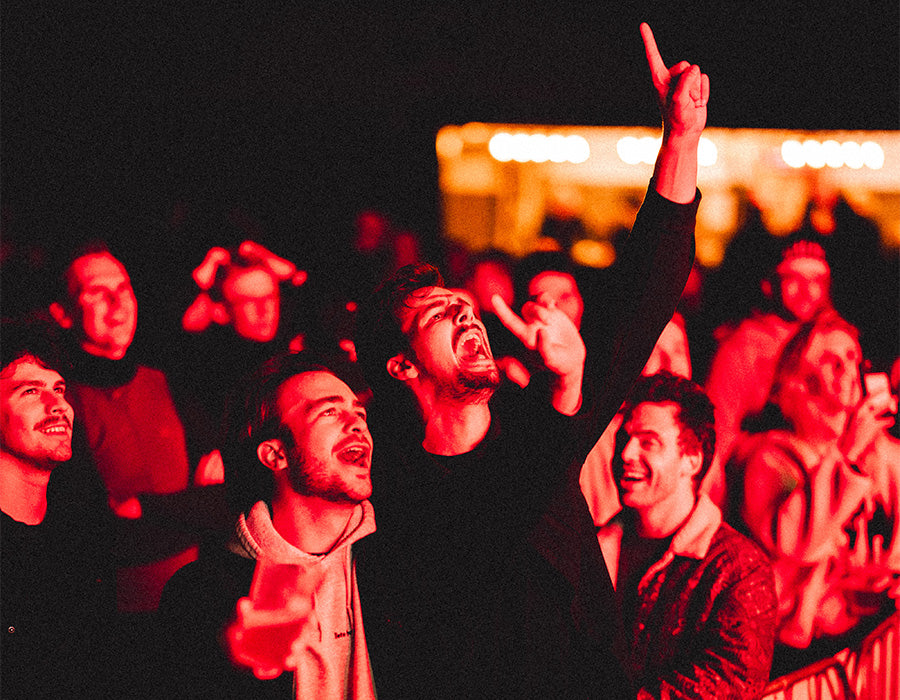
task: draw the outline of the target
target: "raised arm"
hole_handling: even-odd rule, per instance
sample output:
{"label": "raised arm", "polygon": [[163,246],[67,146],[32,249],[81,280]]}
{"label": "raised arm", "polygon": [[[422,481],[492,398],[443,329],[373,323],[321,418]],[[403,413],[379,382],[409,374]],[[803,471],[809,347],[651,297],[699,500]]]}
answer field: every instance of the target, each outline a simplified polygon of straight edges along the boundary
{"label": "raised arm", "polygon": [[655,164],[654,177],[656,191],[665,198],[678,203],[688,203],[694,200],[697,181],[697,160],[699,140],[706,123],[709,94],[709,78],[696,66],[682,60],[668,69],[660,54],[653,34],[647,23],[642,23],[640,29],[644,44],[646,56],[663,121],[663,132],[662,145]]}

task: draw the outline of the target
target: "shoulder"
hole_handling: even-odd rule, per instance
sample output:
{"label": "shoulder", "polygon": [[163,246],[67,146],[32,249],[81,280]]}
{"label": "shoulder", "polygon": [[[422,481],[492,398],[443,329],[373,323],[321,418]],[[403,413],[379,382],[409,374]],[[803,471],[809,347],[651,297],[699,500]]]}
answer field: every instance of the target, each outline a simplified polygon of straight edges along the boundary
{"label": "shoulder", "polygon": [[795,474],[795,478],[800,479],[804,472],[804,466],[809,448],[788,431],[776,429],[750,435],[741,441],[735,453],[736,457],[748,474],[752,473],[761,476],[767,474],[780,475],[788,473]]}
{"label": "shoulder", "polygon": [[742,570],[754,570],[758,568],[770,569],[770,560],[766,554],[753,540],[739,532],[728,523],[722,522],[713,538],[708,557],[725,557],[732,561],[735,567]]}
{"label": "shoulder", "polygon": [[731,591],[730,595],[745,598],[748,594],[759,611],[775,609],[775,581],[770,559],[762,549],[751,539],[740,533],[728,524],[723,522],[716,533],[706,558],[707,565],[714,567],[723,591]]}
{"label": "shoulder", "polygon": [[168,391],[168,381],[165,373],[159,369],[145,365],[138,365],[133,383],[138,384],[150,385],[162,388]]}

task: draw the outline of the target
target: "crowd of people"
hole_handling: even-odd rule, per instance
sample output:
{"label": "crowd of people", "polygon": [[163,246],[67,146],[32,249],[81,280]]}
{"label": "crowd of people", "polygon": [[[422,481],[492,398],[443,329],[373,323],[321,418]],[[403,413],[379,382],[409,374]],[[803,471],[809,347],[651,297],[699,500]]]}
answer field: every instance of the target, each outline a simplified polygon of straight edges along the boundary
{"label": "crowd of people", "polygon": [[513,260],[498,253],[473,257],[442,275],[409,232],[396,232],[374,211],[359,216],[357,246],[338,252],[332,280],[302,269],[252,236],[208,248],[181,281],[164,270],[146,307],[134,284],[148,272],[97,238],[67,250],[41,300],[30,291],[3,324],[0,371],[0,507],[2,514],[2,697],[589,698],[758,697],[769,680],[854,643],[895,610],[900,590],[900,446],[896,426],[898,374],[895,319],[849,307],[848,284],[828,232],[804,230],[751,250],[760,296],[739,297],[704,338],[712,305],[679,303],[694,265],[698,141],[706,123],[710,81],[694,64],[665,65],[648,26],[640,29],[663,120],[663,140],[646,196],[614,266],[602,276],[574,265],[565,248]]}

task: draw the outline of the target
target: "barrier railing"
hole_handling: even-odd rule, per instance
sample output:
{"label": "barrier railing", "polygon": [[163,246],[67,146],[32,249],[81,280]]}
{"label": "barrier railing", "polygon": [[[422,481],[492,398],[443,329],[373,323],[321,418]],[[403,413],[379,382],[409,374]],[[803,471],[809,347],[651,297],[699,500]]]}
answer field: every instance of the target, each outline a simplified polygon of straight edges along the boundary
{"label": "barrier railing", "polygon": [[896,613],[883,622],[864,639],[858,650],[851,650],[844,663],[848,678],[859,700],[900,700],[900,613]]}
{"label": "barrier railing", "polygon": [[791,673],[773,680],[765,688],[762,700],[857,700],[843,664],[837,657],[827,658]]}
{"label": "barrier railing", "polygon": [[900,611],[883,622],[865,638],[857,649],[846,649],[832,657],[817,662],[792,673],[772,680],[765,689],[761,700],[900,700]]}

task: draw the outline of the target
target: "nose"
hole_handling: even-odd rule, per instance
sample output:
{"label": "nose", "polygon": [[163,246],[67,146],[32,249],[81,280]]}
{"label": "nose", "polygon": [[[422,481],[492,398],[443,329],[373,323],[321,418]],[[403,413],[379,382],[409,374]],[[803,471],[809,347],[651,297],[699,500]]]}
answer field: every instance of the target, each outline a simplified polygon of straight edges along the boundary
{"label": "nose", "polygon": [[637,440],[634,438],[629,438],[622,451],[622,460],[625,462],[630,462],[635,460],[637,456]]}
{"label": "nose", "polygon": [[354,411],[348,411],[345,422],[345,426],[350,432],[359,433],[367,431],[367,424],[365,419],[360,415]]}
{"label": "nose", "polygon": [[45,403],[48,412],[53,415],[61,415],[66,413],[71,410],[71,407],[63,395],[50,391],[45,393],[47,397]]}
{"label": "nose", "polygon": [[469,304],[461,299],[458,299],[454,305],[453,310],[453,314],[454,320],[458,323],[464,323],[471,320],[473,317],[472,309]]}

